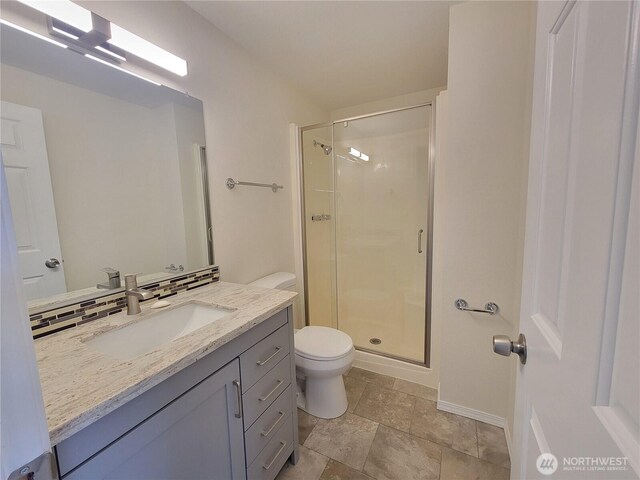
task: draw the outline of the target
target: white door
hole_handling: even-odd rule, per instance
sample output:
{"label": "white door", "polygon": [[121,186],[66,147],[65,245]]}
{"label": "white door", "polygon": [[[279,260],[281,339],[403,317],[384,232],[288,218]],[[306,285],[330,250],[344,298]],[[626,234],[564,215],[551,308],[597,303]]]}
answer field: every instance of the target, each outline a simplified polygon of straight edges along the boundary
{"label": "white door", "polygon": [[49,167],[41,110],[2,101],[1,106],[1,119],[0,138],[11,205],[25,293],[28,300],[67,292],[66,288]]}
{"label": "white door", "polygon": [[512,475],[514,479],[526,478],[625,479],[638,477],[640,456],[640,338],[639,191],[638,102],[640,91],[640,2],[538,2],[532,129],[522,303],[520,324],[528,345],[528,360],[518,368]]}
{"label": "white door", "polygon": [[41,388],[21,276],[4,172],[2,157],[0,153],[0,285],[0,359],[0,478],[6,479],[15,472],[25,471],[35,472],[35,480],[46,480],[54,477],[51,466],[51,448]]}

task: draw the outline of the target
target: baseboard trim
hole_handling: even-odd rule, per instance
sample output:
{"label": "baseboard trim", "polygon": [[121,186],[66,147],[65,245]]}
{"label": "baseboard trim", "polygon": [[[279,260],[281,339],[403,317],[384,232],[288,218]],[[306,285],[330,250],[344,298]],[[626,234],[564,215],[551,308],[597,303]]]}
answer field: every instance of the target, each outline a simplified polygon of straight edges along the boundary
{"label": "baseboard trim", "polygon": [[468,407],[463,406],[438,399],[437,408],[440,410],[470,418],[476,420],[502,428],[505,428],[506,423],[505,418],[501,417]]}

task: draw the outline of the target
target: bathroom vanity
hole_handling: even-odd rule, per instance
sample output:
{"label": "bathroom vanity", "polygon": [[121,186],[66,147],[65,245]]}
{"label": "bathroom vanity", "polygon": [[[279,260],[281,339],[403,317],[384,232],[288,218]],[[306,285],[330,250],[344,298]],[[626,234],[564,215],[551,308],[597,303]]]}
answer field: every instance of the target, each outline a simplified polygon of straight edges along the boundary
{"label": "bathroom vanity", "polygon": [[[155,479],[160,478],[273,479],[287,460],[296,461],[298,448],[295,385],[292,303],[295,293],[220,282],[173,298],[171,306],[156,312],[144,304],[142,314],[127,317],[124,312],[37,340],[36,347],[52,444],[55,448],[60,477],[64,479]],[[126,351],[115,352],[94,347],[95,340],[121,331],[137,335],[141,325],[148,325],[148,336],[154,336],[153,319],[193,304],[227,311],[219,319],[167,343],[146,348],[146,352],[129,359]]]}

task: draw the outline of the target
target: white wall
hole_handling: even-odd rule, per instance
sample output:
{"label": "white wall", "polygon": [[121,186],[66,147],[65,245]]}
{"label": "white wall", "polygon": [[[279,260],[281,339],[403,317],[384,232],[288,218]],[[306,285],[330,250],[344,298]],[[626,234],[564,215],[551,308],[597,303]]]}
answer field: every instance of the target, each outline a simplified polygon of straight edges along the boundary
{"label": "white wall", "polygon": [[[189,76],[180,79],[168,73],[162,83],[187,91],[204,102],[205,124],[210,180],[216,263],[220,266],[223,280],[245,283],[274,271],[294,271],[290,184],[289,143],[289,122],[305,125],[326,120],[329,115],[292,86],[265,68],[216,28],[182,2],[140,2],[80,1],[83,6],[186,59],[189,65]],[[228,176],[239,180],[283,184],[286,190],[275,194],[268,189],[244,187],[229,190],[223,185]]]}
{"label": "white wall", "polygon": [[436,116],[435,120],[434,191],[433,233],[431,289],[431,326],[430,335],[431,343],[430,368],[433,373],[435,385],[439,389],[441,356],[443,311],[444,307],[442,300],[443,295],[443,277],[445,273],[445,267],[442,249],[446,243],[444,236],[443,224],[446,214],[440,206],[443,204],[442,200],[444,193],[440,175],[444,168],[441,164],[447,160],[448,134],[448,92],[444,89],[436,96],[434,105]]}
{"label": "white wall", "polygon": [[[534,2],[489,2],[477,1],[451,7],[450,24],[448,91],[449,107],[445,158],[438,159],[436,170],[438,228],[435,247],[439,257],[433,281],[441,281],[434,307],[442,327],[440,386],[440,408],[463,407],[465,414],[475,414],[488,421],[499,423],[508,415],[512,373],[516,358],[501,357],[492,352],[491,341],[494,334],[516,335],[519,309],[530,110],[533,34],[535,7]],[[491,300],[500,306],[500,315],[472,314],[456,310],[452,304],[457,297],[465,298],[473,306],[482,306]]]}

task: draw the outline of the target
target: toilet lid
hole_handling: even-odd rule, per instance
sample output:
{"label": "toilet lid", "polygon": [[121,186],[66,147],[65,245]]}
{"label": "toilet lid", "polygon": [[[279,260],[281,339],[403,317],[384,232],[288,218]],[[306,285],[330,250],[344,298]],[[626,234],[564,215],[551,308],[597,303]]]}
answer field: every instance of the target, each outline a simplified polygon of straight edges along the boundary
{"label": "toilet lid", "polygon": [[351,337],[345,333],[333,328],[318,326],[307,326],[295,333],[294,341],[296,354],[309,359],[318,360],[329,360],[341,358],[352,352],[353,344]]}

